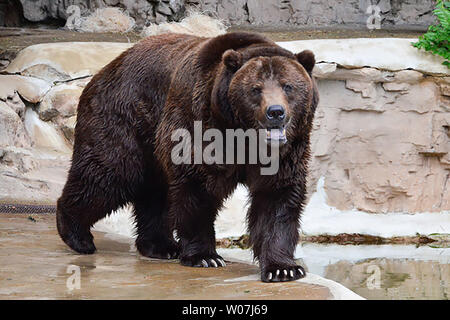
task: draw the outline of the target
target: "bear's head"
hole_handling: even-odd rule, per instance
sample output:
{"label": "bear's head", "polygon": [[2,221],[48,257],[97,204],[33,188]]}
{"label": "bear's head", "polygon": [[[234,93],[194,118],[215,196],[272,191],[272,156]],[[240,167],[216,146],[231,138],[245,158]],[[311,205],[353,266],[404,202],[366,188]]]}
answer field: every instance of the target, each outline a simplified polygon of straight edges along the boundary
{"label": "bear's head", "polygon": [[212,94],[212,101],[225,120],[245,130],[248,129],[265,130],[267,135],[266,142],[271,143],[276,142],[281,145],[309,133],[315,109],[318,102],[318,95],[315,83],[312,77],[312,70],[315,64],[314,54],[308,50],[303,51],[295,55],[272,43],[270,45],[262,44],[239,50],[230,49],[225,51],[222,56],[221,71],[215,84]]}

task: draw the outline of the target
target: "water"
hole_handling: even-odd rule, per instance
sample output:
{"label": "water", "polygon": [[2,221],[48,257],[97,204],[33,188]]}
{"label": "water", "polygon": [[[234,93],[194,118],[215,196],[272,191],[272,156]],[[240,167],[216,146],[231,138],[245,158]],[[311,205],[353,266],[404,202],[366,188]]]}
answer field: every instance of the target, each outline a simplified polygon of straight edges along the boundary
{"label": "water", "polygon": [[[341,284],[366,299],[448,299],[450,287],[450,247],[435,248],[430,246],[398,245],[348,245],[304,243],[298,246],[295,255],[299,259],[299,263],[306,267],[308,271]],[[387,237],[398,236],[414,236],[418,233],[428,235],[438,233],[447,235],[450,231],[450,212],[409,214],[405,213],[371,214],[355,211],[340,211],[327,205],[325,192],[323,186],[323,179],[319,179],[317,192],[313,194],[302,217],[302,230],[307,231],[309,235],[346,233],[362,233]],[[226,202],[225,209],[220,213],[215,225],[217,238],[238,237],[246,232],[245,218],[247,190],[241,185],[231,198]],[[127,236],[132,236],[131,212],[129,207],[96,224],[95,228],[99,231],[118,233]],[[219,253],[225,257],[252,263],[251,250],[232,249],[219,249]]]}
{"label": "water", "polygon": [[366,299],[431,299],[446,300],[450,295],[450,248],[434,248],[430,246],[415,247],[414,245],[364,245],[360,246],[322,245],[309,243],[301,245],[297,248],[296,256],[301,257],[301,261],[310,271],[331,280],[338,282]]}
{"label": "water", "polygon": [[[310,243],[298,245],[295,255],[299,264],[305,266],[307,271],[318,275],[341,284],[360,296],[370,300],[447,300],[450,295],[450,248],[434,248],[430,246],[398,245],[343,245],[331,244],[327,245]],[[247,262],[253,261],[250,250],[230,249],[220,249],[224,255],[231,258]]]}

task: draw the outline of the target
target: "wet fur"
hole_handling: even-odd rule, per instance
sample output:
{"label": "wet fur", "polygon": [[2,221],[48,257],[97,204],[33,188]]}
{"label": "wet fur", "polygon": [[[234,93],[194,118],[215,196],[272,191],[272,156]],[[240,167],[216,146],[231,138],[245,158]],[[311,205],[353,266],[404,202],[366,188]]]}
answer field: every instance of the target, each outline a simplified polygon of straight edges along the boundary
{"label": "wet fur", "polygon": [[[201,38],[187,35],[171,34],[146,38],[122,54],[100,71],[85,88],[79,102],[72,163],[66,184],[57,204],[57,227],[62,240],[78,253],[90,254],[96,251],[90,229],[93,224],[126,203],[133,203],[137,230],[136,247],[143,256],[161,258],[179,258],[182,265],[196,266],[220,264],[220,256],[216,254],[214,224],[216,216],[224,201],[234,190],[238,183],[246,184],[250,190],[251,204],[248,214],[248,226],[254,254],[260,263],[262,281],[281,281],[297,279],[304,275],[292,257],[298,238],[299,220],[306,194],[306,179],[311,126],[318,99],[317,89],[310,75],[314,62],[313,55],[307,52],[296,56],[260,35],[247,33],[231,33],[214,38]],[[174,165],[170,157],[173,144],[170,138],[173,130],[183,128],[193,131],[194,120],[202,120],[204,128],[216,128],[220,130],[250,126],[242,112],[235,109],[233,101],[239,97],[229,96],[228,91],[235,72],[242,64],[255,57],[280,57],[278,63],[283,64],[290,59],[304,76],[304,86],[301,90],[302,106],[290,106],[296,110],[302,110],[293,115],[294,126],[289,133],[289,143],[283,147],[280,157],[280,170],[275,176],[260,176],[259,165]],[[294,277],[276,277],[267,275],[283,269],[296,272]],[[225,64],[222,57],[229,49],[230,60]],[[172,237],[176,229],[178,240]],[[236,61],[234,51],[240,52]]]}

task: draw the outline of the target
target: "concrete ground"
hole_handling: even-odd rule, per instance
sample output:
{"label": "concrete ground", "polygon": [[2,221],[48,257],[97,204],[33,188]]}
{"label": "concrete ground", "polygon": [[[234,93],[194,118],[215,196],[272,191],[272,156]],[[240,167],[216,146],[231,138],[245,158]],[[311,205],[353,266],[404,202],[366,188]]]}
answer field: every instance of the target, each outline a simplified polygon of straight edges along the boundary
{"label": "concrete ground", "polygon": [[79,255],[70,250],[60,239],[56,230],[55,215],[49,214],[34,215],[22,214],[0,214],[0,299],[188,299],[333,299],[329,287],[299,281],[273,284],[258,282],[259,271],[257,266],[227,261],[227,268],[193,268],[180,266],[177,260],[167,261],[143,258],[135,251],[132,239],[94,231],[95,242],[98,250],[95,255]]}

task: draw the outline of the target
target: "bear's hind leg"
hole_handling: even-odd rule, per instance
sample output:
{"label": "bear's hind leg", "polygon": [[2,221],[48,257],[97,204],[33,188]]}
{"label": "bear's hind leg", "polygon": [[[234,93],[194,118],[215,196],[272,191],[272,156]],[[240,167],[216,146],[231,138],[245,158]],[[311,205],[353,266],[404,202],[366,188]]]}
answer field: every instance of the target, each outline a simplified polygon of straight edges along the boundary
{"label": "bear's hind leg", "polygon": [[89,183],[71,171],[61,196],[57,202],[57,208],[56,219],[58,232],[62,240],[71,248],[77,252],[83,254],[93,254],[96,250],[90,229],[95,223],[123,205],[127,203],[126,191],[120,189],[120,185],[113,181],[109,183],[96,181],[96,183]]}
{"label": "bear's hind leg", "polygon": [[70,196],[63,192],[63,196],[58,200],[56,217],[57,223],[57,228],[61,238],[67,245],[75,251],[82,254],[91,254],[95,252],[96,248],[93,241],[93,237],[90,228],[99,220],[106,216],[119,206],[103,205],[103,199],[99,198],[91,202],[82,200],[82,195],[76,203],[73,201],[78,197]]}
{"label": "bear's hind leg", "polygon": [[167,220],[167,185],[163,182],[155,183],[155,177],[153,177],[152,182],[144,186],[134,202],[134,209],[137,233],[136,246],[139,253],[146,257],[162,259],[174,259],[178,257],[179,253],[179,247],[177,242],[175,241]]}
{"label": "bear's hind leg", "polygon": [[68,208],[63,200],[58,200],[56,219],[58,232],[61,238],[70,248],[79,253],[84,254],[91,254],[95,252],[96,248],[93,241],[93,237],[90,231],[90,226],[87,226],[79,222],[77,216],[76,212],[85,212],[86,208],[75,206]]}

